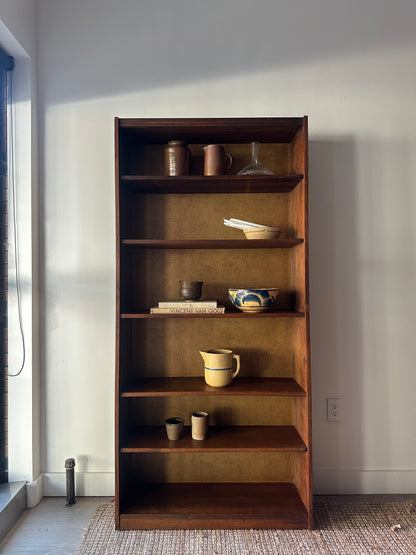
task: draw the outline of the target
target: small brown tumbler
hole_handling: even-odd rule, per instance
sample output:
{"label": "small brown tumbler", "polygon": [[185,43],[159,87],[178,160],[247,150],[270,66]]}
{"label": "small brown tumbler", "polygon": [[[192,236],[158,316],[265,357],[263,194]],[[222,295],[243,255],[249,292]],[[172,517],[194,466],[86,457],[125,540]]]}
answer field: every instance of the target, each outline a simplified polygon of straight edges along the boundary
{"label": "small brown tumbler", "polygon": [[215,144],[211,144],[204,147],[205,158],[204,161],[204,175],[211,176],[218,175],[222,175],[231,167],[232,163],[232,159],[231,155],[227,152],[225,152],[224,148],[220,145]]}

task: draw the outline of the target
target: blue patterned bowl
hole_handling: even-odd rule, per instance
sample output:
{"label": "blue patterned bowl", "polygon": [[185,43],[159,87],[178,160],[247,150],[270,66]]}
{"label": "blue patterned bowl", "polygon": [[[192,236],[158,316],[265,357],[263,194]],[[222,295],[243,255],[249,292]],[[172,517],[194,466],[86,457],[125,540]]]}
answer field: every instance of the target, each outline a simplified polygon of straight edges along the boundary
{"label": "blue patterned bowl", "polygon": [[279,288],[258,288],[256,289],[229,289],[228,291],[230,299],[235,307],[244,312],[262,312],[272,307],[275,303],[279,292]]}

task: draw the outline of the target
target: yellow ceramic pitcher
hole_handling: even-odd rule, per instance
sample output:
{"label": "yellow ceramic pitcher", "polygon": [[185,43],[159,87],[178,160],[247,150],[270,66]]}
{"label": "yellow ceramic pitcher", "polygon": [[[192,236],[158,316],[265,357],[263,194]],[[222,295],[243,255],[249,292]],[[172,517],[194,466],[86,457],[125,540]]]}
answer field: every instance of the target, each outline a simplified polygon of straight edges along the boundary
{"label": "yellow ceramic pitcher", "polygon": [[[213,387],[224,387],[229,385],[238,373],[240,368],[240,355],[234,354],[231,350],[225,349],[212,349],[214,350],[203,351],[199,351],[204,361],[205,379],[207,384]],[[236,359],[236,369],[233,371],[233,359]]]}

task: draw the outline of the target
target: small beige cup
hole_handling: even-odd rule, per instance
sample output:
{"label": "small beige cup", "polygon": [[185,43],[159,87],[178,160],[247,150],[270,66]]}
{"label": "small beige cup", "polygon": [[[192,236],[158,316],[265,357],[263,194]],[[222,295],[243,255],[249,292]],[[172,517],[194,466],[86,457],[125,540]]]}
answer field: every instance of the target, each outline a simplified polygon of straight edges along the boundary
{"label": "small beige cup", "polygon": [[184,421],[184,419],[180,417],[174,417],[166,419],[165,423],[167,435],[169,440],[177,440],[181,437]]}
{"label": "small beige cup", "polygon": [[208,432],[208,412],[193,412],[191,418],[192,439],[199,440],[203,440],[207,438]]}

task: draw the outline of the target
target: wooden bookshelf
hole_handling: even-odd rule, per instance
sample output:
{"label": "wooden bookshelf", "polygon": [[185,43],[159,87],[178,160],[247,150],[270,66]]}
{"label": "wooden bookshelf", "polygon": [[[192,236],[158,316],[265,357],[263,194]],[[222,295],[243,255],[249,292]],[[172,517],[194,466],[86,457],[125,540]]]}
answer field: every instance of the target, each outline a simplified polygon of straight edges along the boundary
{"label": "wooden bookshelf", "polygon": [[[272,528],[313,528],[311,406],[308,271],[308,141],[306,117],[285,118],[115,119],[117,284],[116,299],[116,473],[115,524],[117,529]],[[159,300],[177,298],[178,279],[202,279],[205,298],[214,298],[225,307],[225,314],[149,314]],[[216,389],[205,384],[200,349],[229,348],[241,355],[242,369],[230,386]],[[280,287],[276,308],[262,313],[243,313],[231,306],[227,293],[229,287]],[[191,175],[180,177],[163,176],[163,156],[166,143],[174,138],[186,141],[191,152]],[[229,176],[203,176],[203,145],[220,143],[232,154],[233,163]],[[280,228],[280,238],[271,240],[247,240],[241,231],[224,227],[222,218],[231,216]],[[273,170],[274,176],[237,176],[238,170],[249,163],[251,141],[261,142],[260,161]],[[189,425],[192,410],[207,410],[211,417],[208,438],[202,441],[192,440]],[[163,422],[169,416],[183,416],[186,424],[180,441],[168,441]]]}

